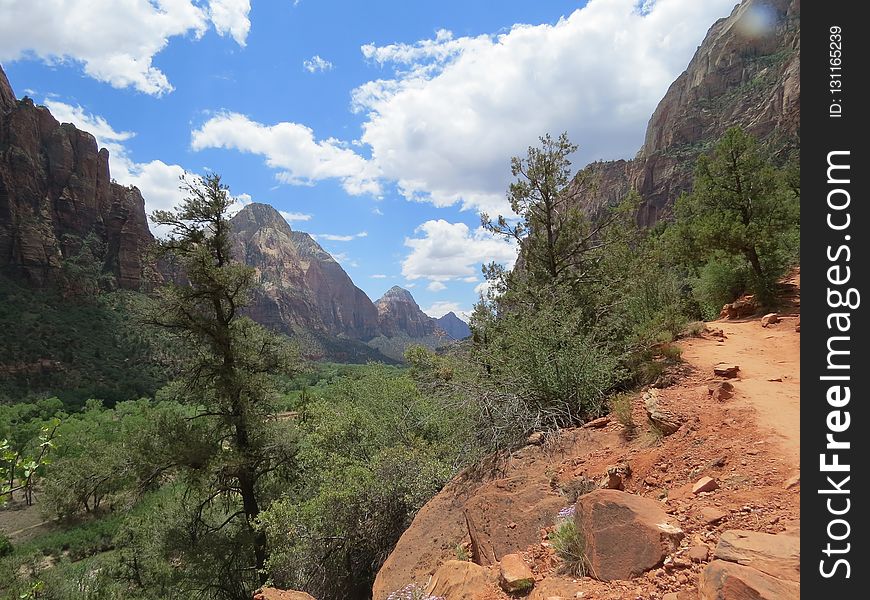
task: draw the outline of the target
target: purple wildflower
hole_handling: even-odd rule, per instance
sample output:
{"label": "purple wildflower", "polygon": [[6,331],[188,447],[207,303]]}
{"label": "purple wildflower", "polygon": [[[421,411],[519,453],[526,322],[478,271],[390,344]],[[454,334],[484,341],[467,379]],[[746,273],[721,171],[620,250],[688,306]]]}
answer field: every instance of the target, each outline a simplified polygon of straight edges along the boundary
{"label": "purple wildflower", "polygon": [[564,508],[559,511],[557,515],[558,519],[569,519],[574,517],[575,513],[575,505],[571,505]]}

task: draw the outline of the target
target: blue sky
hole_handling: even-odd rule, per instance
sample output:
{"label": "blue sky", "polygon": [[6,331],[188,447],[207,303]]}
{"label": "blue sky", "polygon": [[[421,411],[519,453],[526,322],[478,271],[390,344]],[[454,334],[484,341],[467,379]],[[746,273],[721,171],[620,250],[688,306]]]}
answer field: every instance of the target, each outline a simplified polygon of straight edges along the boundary
{"label": "blue sky", "polygon": [[574,160],[577,168],[595,159],[631,158],[642,145],[645,125],[659,99],[682,70],[713,21],[730,13],[734,0],[592,0],[588,2],[470,1],[182,0],[59,0],[40,2],[9,0],[0,3],[0,60],[19,98],[26,94],[51,108],[56,117],[90,131],[110,150],[112,175],[122,183],[139,185],[150,210],[167,207],[178,199],[177,178],[182,171],[220,173],[240,202],[267,202],[285,213],[293,228],[314,234],[373,300],[394,284],[406,286],[429,314],[470,310],[481,288],[480,263],[491,259],[510,265],[516,250],[479,230],[479,211],[505,212],[510,156],[520,154],[542,134],[566,131],[581,148]]}

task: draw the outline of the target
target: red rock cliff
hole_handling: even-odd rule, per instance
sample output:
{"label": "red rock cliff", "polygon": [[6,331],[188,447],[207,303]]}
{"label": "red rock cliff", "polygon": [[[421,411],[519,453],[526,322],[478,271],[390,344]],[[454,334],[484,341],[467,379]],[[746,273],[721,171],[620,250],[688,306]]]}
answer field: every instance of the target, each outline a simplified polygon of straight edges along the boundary
{"label": "red rock cliff", "polygon": [[113,183],[110,176],[108,150],[98,148],[94,136],[69,124],[60,124],[45,107],[35,105],[28,97],[18,101],[4,73],[0,68],[0,272],[22,278],[37,286],[47,284],[57,277],[64,258],[76,252],[82,239],[93,233],[106,244],[105,268],[114,274],[118,286],[135,289],[142,285],[142,256],[153,238],[148,228],[143,199],[138,190]]}

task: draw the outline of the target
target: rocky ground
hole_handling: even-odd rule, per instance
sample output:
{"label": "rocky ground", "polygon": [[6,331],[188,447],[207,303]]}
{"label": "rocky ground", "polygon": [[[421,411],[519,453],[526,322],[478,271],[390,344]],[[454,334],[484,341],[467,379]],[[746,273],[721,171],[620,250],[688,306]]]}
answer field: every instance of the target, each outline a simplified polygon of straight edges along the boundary
{"label": "rocky ground", "polygon": [[[517,553],[533,575],[534,587],[526,594],[531,600],[586,599],[796,598],[799,575],[799,273],[785,285],[789,301],[774,324],[760,316],[708,323],[700,335],[679,341],[684,363],[662,379],[662,387],[648,389],[632,398],[632,433],[614,415],[546,439],[539,438],[486,472],[455,480],[421,510],[378,576],[373,597],[379,600],[410,582],[419,582],[446,599],[500,600],[517,597],[506,593],[498,561]],[[637,566],[638,574],[610,581],[568,575],[552,547],[551,536],[560,510],[572,505],[578,497],[596,499],[601,488],[625,491],[615,499],[648,499],[664,511],[664,519],[684,534],[663,543],[658,567]],[[632,525],[623,531],[629,537],[657,523],[642,523],[645,507],[631,513]],[[603,560],[639,561],[636,543]],[[586,523],[588,537],[613,523]]]}

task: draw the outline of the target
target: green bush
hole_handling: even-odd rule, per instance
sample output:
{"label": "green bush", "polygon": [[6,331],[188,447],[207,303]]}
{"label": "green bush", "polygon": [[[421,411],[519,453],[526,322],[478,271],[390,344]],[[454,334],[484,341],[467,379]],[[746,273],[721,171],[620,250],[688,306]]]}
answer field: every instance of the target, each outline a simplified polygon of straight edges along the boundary
{"label": "green bush", "polygon": [[720,255],[709,260],[700,270],[697,278],[692,281],[692,287],[693,295],[701,310],[702,316],[708,320],[718,318],[721,309],[724,304],[731,302],[747,289],[750,276],[749,270],[745,263],[735,258]]}
{"label": "green bush", "polygon": [[0,531],[0,558],[7,556],[13,553],[14,549],[13,545],[10,539],[4,534]]}

